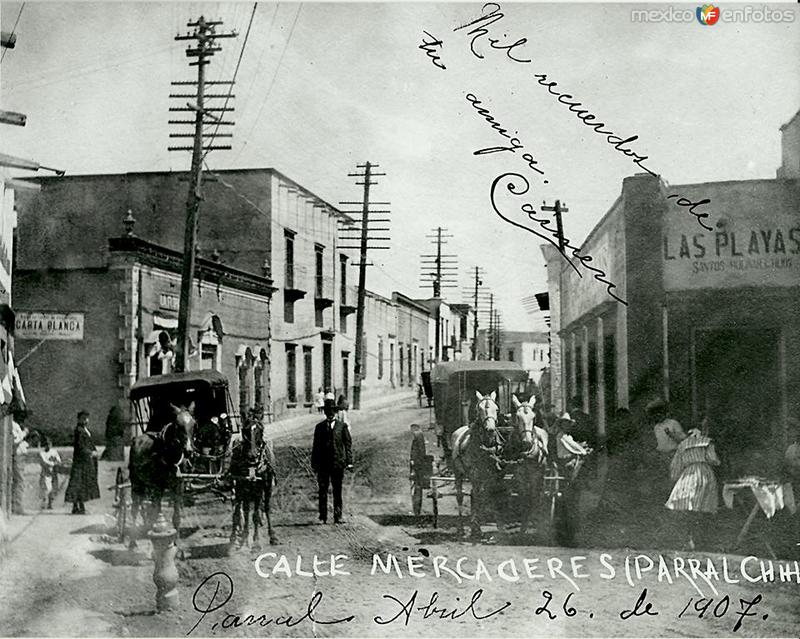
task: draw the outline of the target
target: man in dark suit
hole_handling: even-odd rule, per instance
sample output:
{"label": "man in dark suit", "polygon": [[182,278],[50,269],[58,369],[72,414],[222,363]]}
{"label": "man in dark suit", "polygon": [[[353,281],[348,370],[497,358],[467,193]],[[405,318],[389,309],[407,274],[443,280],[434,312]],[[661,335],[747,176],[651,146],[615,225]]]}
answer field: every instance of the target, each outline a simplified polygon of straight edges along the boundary
{"label": "man in dark suit", "polygon": [[313,442],[311,462],[312,468],[317,475],[319,488],[319,520],[327,524],[327,507],[328,487],[332,484],[333,491],[334,513],[334,523],[343,523],[342,516],[342,482],[345,469],[352,469],[351,435],[346,423],[338,419],[335,401],[326,398],[323,409],[326,419],[316,425]]}

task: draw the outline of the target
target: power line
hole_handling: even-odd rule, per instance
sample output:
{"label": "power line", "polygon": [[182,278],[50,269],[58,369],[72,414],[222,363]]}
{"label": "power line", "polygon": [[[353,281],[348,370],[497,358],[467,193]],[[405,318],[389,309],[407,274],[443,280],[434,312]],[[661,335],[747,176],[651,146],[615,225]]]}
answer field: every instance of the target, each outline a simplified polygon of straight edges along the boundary
{"label": "power line", "polygon": [[[12,28],[9,39],[13,39],[14,34],[26,3],[24,1],[21,6],[16,19]],[[4,48],[0,57],[0,64],[4,58],[6,54],[7,49]]]}
{"label": "power line", "polygon": [[[253,7],[243,42],[231,82],[229,90],[224,102],[222,114],[224,115],[225,111],[233,92],[236,80],[248,40],[256,11],[259,2],[254,2]],[[209,145],[212,145],[221,125],[219,119],[209,141]],[[209,148],[203,156],[203,161],[211,149]]]}
{"label": "power line", "polygon": [[263,101],[255,118],[252,126],[248,133],[244,138],[244,142],[234,161],[238,159],[248,142],[248,140],[259,120],[261,114],[266,104],[282,64],[283,59],[290,42],[302,8],[304,4],[300,3],[283,49],[279,58],[278,63]]}

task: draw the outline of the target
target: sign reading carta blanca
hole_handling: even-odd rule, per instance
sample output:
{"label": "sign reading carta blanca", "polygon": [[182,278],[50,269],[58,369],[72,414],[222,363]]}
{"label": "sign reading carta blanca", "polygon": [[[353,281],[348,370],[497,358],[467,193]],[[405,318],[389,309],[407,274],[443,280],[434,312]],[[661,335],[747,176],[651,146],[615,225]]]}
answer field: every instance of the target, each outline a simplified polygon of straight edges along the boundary
{"label": "sign reading carta blanca", "polygon": [[72,340],[79,341],[84,339],[84,313],[61,313],[20,311],[16,313],[15,330],[16,339],[57,340]]}

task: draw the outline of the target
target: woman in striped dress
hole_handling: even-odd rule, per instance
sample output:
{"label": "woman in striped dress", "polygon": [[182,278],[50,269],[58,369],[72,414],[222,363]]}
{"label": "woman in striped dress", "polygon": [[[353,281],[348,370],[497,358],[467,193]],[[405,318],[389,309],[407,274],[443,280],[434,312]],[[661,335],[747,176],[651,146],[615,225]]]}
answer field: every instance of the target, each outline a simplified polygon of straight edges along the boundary
{"label": "woman in striped dress", "polygon": [[708,515],[716,512],[718,505],[718,491],[716,478],[712,466],[718,466],[720,462],[711,439],[696,429],[691,429],[688,435],[684,435],[676,450],[670,465],[670,475],[675,483],[669,498],[665,505],[668,509],[685,513],[689,539],[689,548],[693,551],[697,534],[702,528]]}

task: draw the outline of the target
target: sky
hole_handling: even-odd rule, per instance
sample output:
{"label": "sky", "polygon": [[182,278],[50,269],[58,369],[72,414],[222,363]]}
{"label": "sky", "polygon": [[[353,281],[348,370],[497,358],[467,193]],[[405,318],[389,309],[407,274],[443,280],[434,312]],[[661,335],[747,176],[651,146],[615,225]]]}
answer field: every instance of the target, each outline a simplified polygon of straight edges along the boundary
{"label": "sky", "polygon": [[[480,15],[481,4],[391,3],[257,3],[249,36],[244,40],[254,3],[2,2],[0,18],[4,32],[16,23],[17,44],[0,63],[1,108],[27,114],[26,127],[2,127],[2,151],[76,174],[189,169],[190,153],[168,153],[170,81],[194,79],[183,51],[187,43],[173,41],[199,15],[224,20],[224,30],[237,30],[239,37],[225,40],[209,68],[209,79],[231,79],[241,54],[234,101],[232,151],[213,151],[207,158],[211,169],[274,167],[332,204],[361,198],[361,190],[347,174],[366,161],[379,164],[382,175],[371,198],[392,203],[391,250],[374,252],[366,286],[386,296],[396,289],[412,296],[430,296],[431,288],[419,289],[420,254],[436,251],[427,236],[439,225],[452,235],[444,252],[458,255],[460,287],[444,291],[449,302],[461,302],[475,265],[484,268],[483,284],[494,293],[507,330],[544,330],[542,316],[526,312],[521,300],[547,288],[540,240],[505,223],[492,212],[489,193],[493,178],[509,170],[524,172],[520,150],[474,155],[474,151],[508,143],[472,108],[465,95],[474,95],[540,164],[548,184],[529,171],[533,204],[560,199],[570,210],[564,214],[565,236],[579,244],[619,197],[623,178],[641,170],[554,100],[532,77],[543,72],[624,137],[638,135],[634,150],[649,157],[647,166],[672,184],[774,177],[780,161],[780,128],[800,107],[800,12],[796,4],[767,4],[771,8],[793,12],[794,21],[702,24],[697,21],[641,24],[630,17],[634,9],[695,9],[696,4],[503,3],[504,19],[488,28],[499,43],[527,39],[513,54],[533,61],[519,65],[479,38],[472,55],[466,30],[453,30]],[[441,40],[439,69],[420,47],[425,31]]]}

